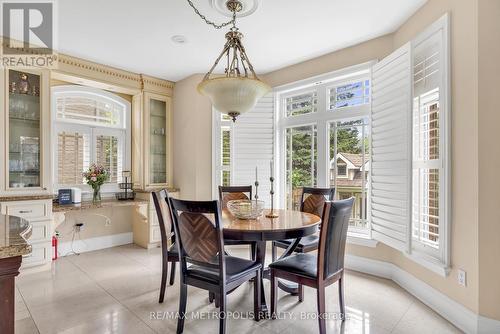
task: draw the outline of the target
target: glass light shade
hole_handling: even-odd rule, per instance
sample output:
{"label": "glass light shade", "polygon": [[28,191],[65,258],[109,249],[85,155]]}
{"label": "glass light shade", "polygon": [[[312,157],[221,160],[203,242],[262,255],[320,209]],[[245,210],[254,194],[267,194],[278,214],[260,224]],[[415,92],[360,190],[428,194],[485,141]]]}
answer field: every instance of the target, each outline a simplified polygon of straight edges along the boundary
{"label": "glass light shade", "polygon": [[198,91],[202,94],[209,97],[215,109],[222,113],[226,113],[234,118],[240,114],[242,114],[252,109],[261,97],[271,90],[271,87],[265,83],[257,79],[253,79],[245,77],[217,77],[219,78],[208,79],[201,82],[198,86]]}

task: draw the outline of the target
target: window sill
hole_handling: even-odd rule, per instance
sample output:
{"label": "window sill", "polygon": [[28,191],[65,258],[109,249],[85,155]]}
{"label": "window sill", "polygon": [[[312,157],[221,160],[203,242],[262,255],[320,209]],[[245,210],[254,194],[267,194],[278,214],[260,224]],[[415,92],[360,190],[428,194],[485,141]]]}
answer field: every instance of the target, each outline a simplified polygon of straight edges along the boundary
{"label": "window sill", "polygon": [[410,254],[403,252],[403,253],[407,258],[429,270],[443,277],[447,277],[451,271],[450,267],[438,260],[423,253],[414,251]]}
{"label": "window sill", "polygon": [[375,248],[378,243],[378,241],[370,238],[368,236],[360,234],[352,233],[348,233],[347,239],[347,243],[366,247]]}

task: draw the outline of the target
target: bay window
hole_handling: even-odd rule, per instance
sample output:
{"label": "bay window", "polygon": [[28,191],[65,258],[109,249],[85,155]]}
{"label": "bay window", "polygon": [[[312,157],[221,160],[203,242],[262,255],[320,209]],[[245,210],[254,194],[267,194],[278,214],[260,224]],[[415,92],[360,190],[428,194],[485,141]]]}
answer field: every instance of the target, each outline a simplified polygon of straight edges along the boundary
{"label": "bay window", "polygon": [[277,93],[278,108],[278,132],[280,147],[281,167],[283,178],[281,185],[281,206],[298,211],[303,187],[332,187],[336,188],[335,199],[356,197],[348,232],[365,238],[369,236],[369,226],[367,218],[368,181],[369,173],[369,147],[370,73],[371,63],[368,63],[281,88]]}

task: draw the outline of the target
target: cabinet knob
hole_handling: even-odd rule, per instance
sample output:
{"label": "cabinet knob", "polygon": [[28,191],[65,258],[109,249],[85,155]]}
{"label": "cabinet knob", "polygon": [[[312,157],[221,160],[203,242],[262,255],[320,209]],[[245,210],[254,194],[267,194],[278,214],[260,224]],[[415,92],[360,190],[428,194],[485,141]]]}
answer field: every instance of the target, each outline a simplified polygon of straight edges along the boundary
{"label": "cabinet knob", "polygon": [[19,213],[24,214],[32,213],[32,210],[20,210]]}

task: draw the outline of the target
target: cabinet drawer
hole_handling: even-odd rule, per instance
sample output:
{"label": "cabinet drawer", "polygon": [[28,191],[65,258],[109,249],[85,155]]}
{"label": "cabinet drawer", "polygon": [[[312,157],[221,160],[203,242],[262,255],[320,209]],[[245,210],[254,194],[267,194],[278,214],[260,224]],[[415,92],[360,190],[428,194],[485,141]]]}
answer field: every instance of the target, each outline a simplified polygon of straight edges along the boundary
{"label": "cabinet drawer", "polygon": [[39,222],[31,222],[32,228],[32,233],[28,241],[30,244],[34,242],[45,241],[50,238],[49,231],[49,227],[50,221],[43,221]]}
{"label": "cabinet drawer", "polygon": [[24,218],[31,219],[37,219],[50,218],[51,214],[51,205],[50,201],[29,201],[24,202],[6,202],[2,203],[2,212],[8,215]]}
{"label": "cabinet drawer", "polygon": [[24,255],[22,259],[22,265],[24,266],[29,265],[42,264],[50,261],[52,257],[51,256],[51,243],[39,243],[32,245],[32,251],[29,255]]}
{"label": "cabinet drawer", "polygon": [[150,230],[150,242],[160,242],[161,240],[161,234],[160,227],[158,226],[152,226]]}

